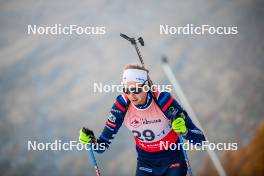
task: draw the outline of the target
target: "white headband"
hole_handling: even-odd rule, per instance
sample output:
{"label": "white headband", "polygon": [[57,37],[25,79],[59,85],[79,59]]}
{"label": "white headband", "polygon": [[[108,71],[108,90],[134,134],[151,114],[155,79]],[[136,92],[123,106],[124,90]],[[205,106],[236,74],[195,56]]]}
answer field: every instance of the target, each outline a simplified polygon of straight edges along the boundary
{"label": "white headband", "polygon": [[147,71],[138,69],[126,69],[123,73],[123,83],[126,83],[132,81],[136,82],[143,83],[147,80]]}

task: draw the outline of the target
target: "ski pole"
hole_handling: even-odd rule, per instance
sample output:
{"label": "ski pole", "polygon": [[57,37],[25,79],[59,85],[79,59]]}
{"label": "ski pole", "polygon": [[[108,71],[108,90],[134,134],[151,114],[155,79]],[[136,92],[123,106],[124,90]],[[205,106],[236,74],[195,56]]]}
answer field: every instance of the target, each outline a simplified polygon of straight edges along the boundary
{"label": "ski pole", "polygon": [[[181,87],[173,72],[171,67],[169,66],[167,58],[164,56],[162,59],[162,67],[164,72],[168,79],[171,83],[173,87],[178,98],[179,99],[183,106],[188,112],[197,126],[204,132],[205,140],[206,138],[208,142],[208,138],[205,131],[202,127],[197,117],[197,116],[192,108]],[[214,165],[216,170],[217,170],[219,176],[225,176],[227,175],[225,170],[220,161],[220,160],[216,154],[213,150],[211,150],[207,147],[206,149],[211,160]]]}
{"label": "ski pole", "polygon": [[181,135],[179,135],[179,141],[181,145],[183,154],[184,156],[188,171],[187,169],[187,173],[190,175],[188,176],[192,176],[192,171],[189,161],[187,154],[183,147],[183,140]]}
{"label": "ski pole", "polygon": [[90,154],[91,159],[95,170],[97,176],[101,176],[97,163],[92,149],[91,144],[88,144],[88,146]]}

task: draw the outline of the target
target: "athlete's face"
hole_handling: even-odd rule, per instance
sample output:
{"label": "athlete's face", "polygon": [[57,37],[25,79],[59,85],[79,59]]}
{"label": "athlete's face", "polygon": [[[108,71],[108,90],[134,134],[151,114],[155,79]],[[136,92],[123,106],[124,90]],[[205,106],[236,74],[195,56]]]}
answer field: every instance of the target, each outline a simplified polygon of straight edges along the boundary
{"label": "athlete's face", "polygon": [[126,91],[124,91],[128,97],[129,100],[135,105],[140,105],[145,103],[146,101],[147,93],[148,92],[144,90],[147,90],[147,85],[145,85],[135,82],[129,82],[124,84],[123,83],[124,90]]}

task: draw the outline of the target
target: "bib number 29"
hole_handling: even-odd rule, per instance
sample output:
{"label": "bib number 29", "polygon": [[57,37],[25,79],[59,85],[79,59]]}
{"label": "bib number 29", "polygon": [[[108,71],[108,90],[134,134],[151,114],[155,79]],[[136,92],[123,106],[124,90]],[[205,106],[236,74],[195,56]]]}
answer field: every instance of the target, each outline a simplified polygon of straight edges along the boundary
{"label": "bib number 29", "polygon": [[138,132],[140,131],[132,130],[133,135],[139,139],[139,140],[144,141],[153,141],[155,137],[155,135],[153,131],[148,129],[146,131],[145,129],[142,133]]}

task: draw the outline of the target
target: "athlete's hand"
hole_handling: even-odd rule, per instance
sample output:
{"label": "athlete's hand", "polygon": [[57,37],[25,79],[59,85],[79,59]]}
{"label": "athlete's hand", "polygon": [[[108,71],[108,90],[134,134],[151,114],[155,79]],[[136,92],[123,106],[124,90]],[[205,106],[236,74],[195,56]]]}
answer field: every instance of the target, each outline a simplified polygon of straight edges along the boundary
{"label": "athlete's hand", "polygon": [[182,117],[177,117],[179,118],[174,119],[172,123],[172,128],[174,131],[175,132],[181,135],[186,135],[188,131],[186,126],[185,121]]}
{"label": "athlete's hand", "polygon": [[92,131],[87,128],[83,127],[84,128],[80,130],[79,139],[80,142],[85,144],[90,143],[94,143],[95,141],[95,137],[93,131]]}

